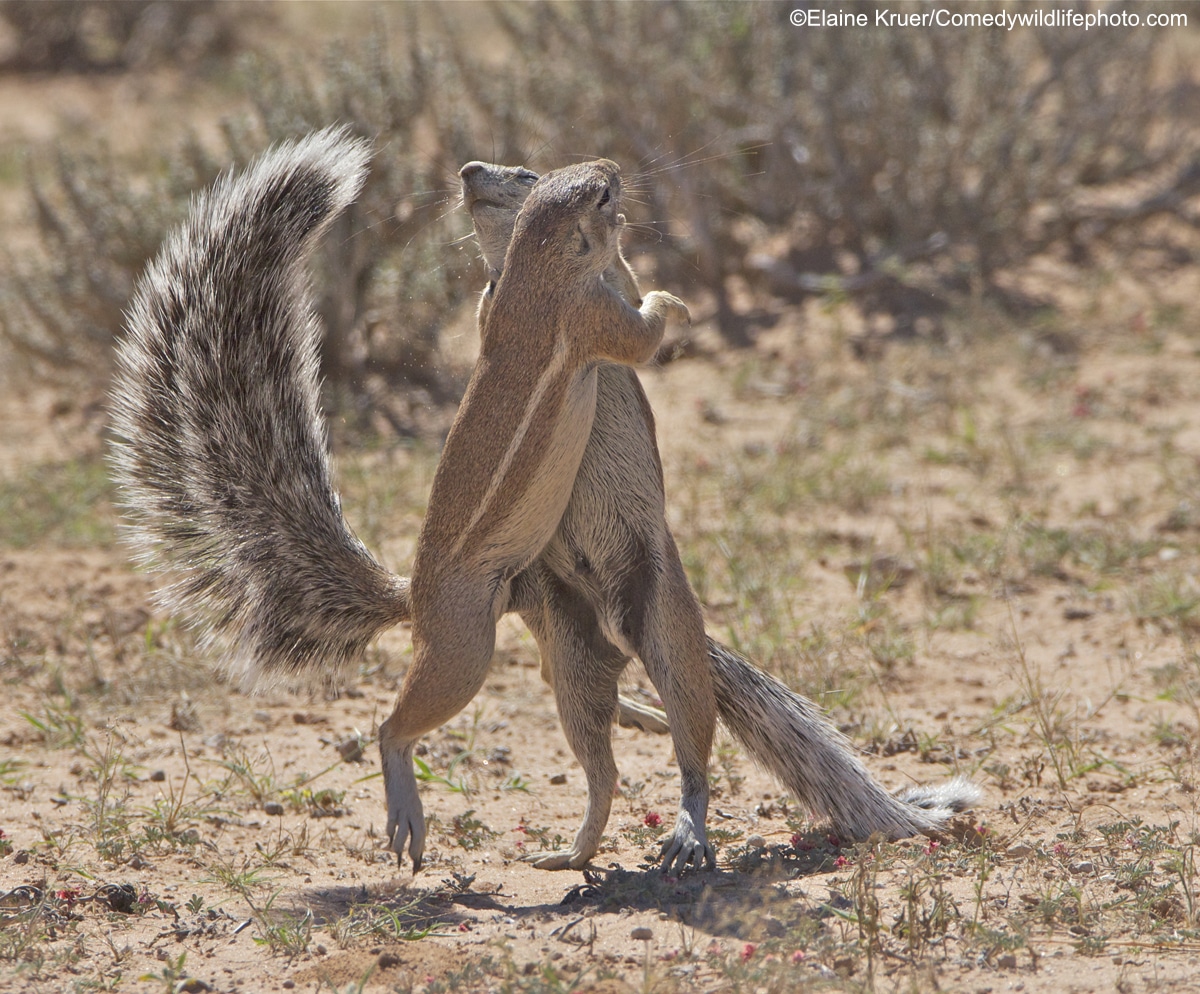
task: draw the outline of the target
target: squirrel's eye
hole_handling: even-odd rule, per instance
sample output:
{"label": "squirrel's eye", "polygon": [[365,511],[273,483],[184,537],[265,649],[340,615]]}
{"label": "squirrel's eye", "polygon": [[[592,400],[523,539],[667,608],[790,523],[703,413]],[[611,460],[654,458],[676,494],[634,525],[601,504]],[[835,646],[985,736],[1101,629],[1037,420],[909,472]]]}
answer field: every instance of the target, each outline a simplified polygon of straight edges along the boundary
{"label": "squirrel's eye", "polygon": [[608,204],[610,200],[610,189],[606,186],[598,202],[597,207],[602,208]]}

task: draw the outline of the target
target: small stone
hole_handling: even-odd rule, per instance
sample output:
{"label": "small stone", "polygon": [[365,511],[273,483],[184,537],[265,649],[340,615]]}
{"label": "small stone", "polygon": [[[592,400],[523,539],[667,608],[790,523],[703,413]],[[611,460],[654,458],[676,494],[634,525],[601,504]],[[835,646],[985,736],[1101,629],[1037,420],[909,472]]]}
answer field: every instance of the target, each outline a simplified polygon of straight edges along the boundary
{"label": "small stone", "polygon": [[266,814],[274,816],[278,816],[284,814],[284,807],[279,801],[268,801],[263,804],[263,809]]}
{"label": "small stone", "polygon": [[395,954],[390,952],[384,952],[379,955],[377,962],[380,969],[388,969],[399,965],[403,962],[401,958]]}
{"label": "small stone", "polygon": [[318,944],[315,948],[316,955],[326,955],[327,951],[326,947],[322,944]]}
{"label": "small stone", "polygon": [[198,830],[194,828],[189,828],[178,834],[178,839],[182,844],[189,845],[197,845],[200,841],[200,834]]}
{"label": "small stone", "polygon": [[202,994],[213,990],[213,987],[201,979],[192,977],[181,981],[176,988],[177,994]]}
{"label": "small stone", "polygon": [[647,927],[636,927],[631,932],[631,938],[637,941],[649,941],[653,939],[653,931]]}
{"label": "small stone", "polygon": [[363,745],[361,737],[357,735],[353,735],[345,738],[338,742],[336,747],[343,760],[350,762],[359,762],[363,757]]}
{"label": "small stone", "polygon": [[1002,969],[1015,969],[1017,966],[1017,958],[1015,954],[1011,953],[1007,953],[999,957],[997,961],[998,967]]}
{"label": "small stone", "polygon": [[20,864],[24,864],[28,863],[30,856],[29,852],[26,850],[18,850],[13,856],[14,863]]}
{"label": "small stone", "polygon": [[173,730],[183,732],[198,732],[202,728],[196,705],[185,695],[171,705],[171,715],[166,725]]}
{"label": "small stone", "polygon": [[560,773],[554,775],[549,778],[549,783],[552,785],[561,785],[567,783],[567,775],[564,773]]}
{"label": "small stone", "polygon": [[749,847],[758,849],[762,849],[766,847],[766,840],[762,835],[755,834],[747,838],[746,842]]}
{"label": "small stone", "polygon": [[1090,875],[1094,873],[1096,868],[1094,862],[1089,860],[1084,860],[1070,865],[1069,869],[1074,873],[1082,875]]}
{"label": "small stone", "polygon": [[1032,847],[1023,843],[1019,843],[1009,847],[1006,851],[1006,856],[1010,858],[1022,858],[1031,855],[1034,851]]}
{"label": "small stone", "polygon": [[292,990],[295,986],[294,980],[287,979],[283,981],[281,986],[285,989]]}
{"label": "small stone", "polygon": [[164,770],[159,769],[152,771],[149,775],[149,780],[153,782],[162,782],[166,780],[166,774]]}

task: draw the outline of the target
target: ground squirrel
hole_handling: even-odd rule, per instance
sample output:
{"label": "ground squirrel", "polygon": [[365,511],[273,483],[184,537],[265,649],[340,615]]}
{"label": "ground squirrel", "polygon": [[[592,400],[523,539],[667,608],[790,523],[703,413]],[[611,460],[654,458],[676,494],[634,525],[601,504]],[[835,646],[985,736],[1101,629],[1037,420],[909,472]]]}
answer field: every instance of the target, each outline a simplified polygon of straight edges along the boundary
{"label": "ground squirrel", "polygon": [[[877,831],[897,838],[935,828],[978,796],[975,786],[958,778],[934,788],[913,788],[895,798],[876,783],[855,755],[851,744],[829,723],[818,706],[796,694],[727,647],[705,636],[699,606],[687,581],[665,515],[663,483],[652,411],[636,373],[625,367],[603,364],[598,371],[599,394],[595,419],[570,500],[558,530],[537,563],[550,577],[526,584],[512,604],[536,635],[543,658],[543,673],[560,698],[604,688],[609,697],[615,693],[615,678],[631,654],[639,657],[666,702],[684,780],[684,819],[689,805],[687,770],[683,758],[711,742],[713,717],[704,707],[690,709],[675,687],[712,684],[720,719],[749,752],[815,814],[851,837],[864,838]],[[480,300],[480,318],[486,317],[494,283],[500,276],[514,220],[536,174],[527,169],[472,161],[460,170],[464,205],[471,214],[489,282]],[[604,776],[615,778],[607,730],[593,721],[588,744],[576,753],[589,776],[590,807],[600,805]],[[605,274],[606,280],[632,301],[638,297],[637,278],[619,253]],[[578,840],[572,853],[545,857],[545,865],[586,862]],[[678,836],[671,837],[663,854],[669,859],[687,855]],[[632,641],[623,622],[640,614],[641,629]],[[569,713],[559,704],[564,730],[575,746]],[[707,796],[706,783],[690,800],[696,814],[702,810],[699,792]],[[584,834],[598,842],[603,823],[589,831]],[[592,615],[576,606],[577,600],[592,607]],[[598,621],[606,639],[592,632]],[[685,729],[675,727],[681,711]]]}
{"label": "ground squirrel", "polygon": [[[409,582],[379,566],[345,524],[332,478],[324,421],[318,405],[317,327],[302,266],[318,235],[355,196],[364,178],[369,149],[342,129],[331,129],[274,147],[239,176],[226,176],[194,203],[189,220],[171,236],[140,282],[130,309],[113,385],[114,473],[145,562],[173,579],[163,590],[164,605],[230,648],[223,661],[249,686],[297,676],[333,681],[376,634],[412,615]],[[601,364],[596,375],[598,406],[580,465],[600,465],[603,483],[581,491],[579,474],[564,517],[570,522],[595,518],[595,527],[553,538],[538,558],[508,580],[508,603],[496,596],[491,613],[520,608],[547,654],[559,704],[587,714],[584,746],[611,756],[607,730],[614,705],[606,685],[598,700],[581,677],[597,665],[616,676],[629,654],[618,646],[630,620],[603,614],[597,593],[584,583],[593,562],[619,561],[629,550],[609,547],[613,487],[637,491],[638,520],[648,520],[667,537],[652,417],[636,378],[621,367]],[[814,706],[710,639],[706,644],[719,715],[749,750],[819,817],[846,836],[863,837],[878,829],[896,837],[934,828],[974,797],[974,787],[959,781],[893,798],[872,780],[847,743]],[[630,463],[626,437],[606,435],[614,408],[620,424],[640,423],[642,465]],[[584,837],[565,858],[551,858],[548,865],[578,865],[589,843]],[[498,583],[522,560],[508,541]],[[494,258],[496,290],[503,284],[504,252]],[[579,671],[567,668],[576,657],[586,661]]]}
{"label": "ground squirrel", "polygon": [[[637,310],[601,278],[617,254],[622,225],[620,167],[604,159],[549,172],[534,184],[516,218],[513,233],[482,333],[480,354],[438,464],[416,552],[411,581],[413,658],[393,714],[380,727],[380,743],[388,805],[388,835],[397,854],[407,845],[415,868],[421,863],[425,824],[412,765],[412,751],[419,737],[457,714],[480,689],[493,653],[496,621],[507,608],[512,580],[539,556],[559,527],[592,426],[596,406],[597,362],[640,363],[653,358],[669,317],[688,318],[687,306],[670,294],[652,291]],[[605,737],[616,706],[615,681],[613,697],[603,715]]]}

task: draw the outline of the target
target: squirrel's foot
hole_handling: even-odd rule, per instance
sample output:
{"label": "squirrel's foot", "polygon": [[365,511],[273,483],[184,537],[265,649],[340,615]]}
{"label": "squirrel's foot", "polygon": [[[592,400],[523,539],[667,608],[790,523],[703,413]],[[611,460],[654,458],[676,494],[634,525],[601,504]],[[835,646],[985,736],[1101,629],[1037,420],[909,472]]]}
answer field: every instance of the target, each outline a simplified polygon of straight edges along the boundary
{"label": "squirrel's foot", "polygon": [[708,841],[702,827],[698,830],[685,813],[681,812],[672,836],[662,845],[660,870],[664,873],[679,877],[690,864],[696,870],[706,869],[715,870],[716,866],[715,853]]}
{"label": "squirrel's foot", "polygon": [[381,749],[388,814],[386,833],[390,849],[397,855],[398,865],[403,866],[406,847],[412,862],[413,874],[419,872],[422,862],[426,830],[422,803],[418,793],[410,747],[390,754]]}
{"label": "squirrel's foot", "polygon": [[644,732],[656,734],[666,734],[670,730],[666,713],[648,705],[644,705],[625,697],[621,696],[618,701],[618,723],[623,727],[635,727]]}
{"label": "squirrel's foot", "polygon": [[529,863],[537,868],[547,870],[582,869],[588,865],[593,854],[579,852],[574,849],[525,854],[519,857],[520,861]]}

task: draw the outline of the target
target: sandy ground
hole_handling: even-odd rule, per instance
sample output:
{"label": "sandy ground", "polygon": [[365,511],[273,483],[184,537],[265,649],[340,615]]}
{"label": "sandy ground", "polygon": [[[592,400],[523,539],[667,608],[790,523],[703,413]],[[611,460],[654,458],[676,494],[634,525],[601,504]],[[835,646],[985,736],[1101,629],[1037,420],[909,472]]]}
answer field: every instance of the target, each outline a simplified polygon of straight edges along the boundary
{"label": "sandy ground", "polygon": [[[342,762],[338,743],[370,734],[389,711],[409,653],[406,632],[390,633],[340,700],[284,692],[249,698],[214,679],[214,662],[152,607],[150,582],[130,569],[120,546],[7,550],[0,561],[6,703],[1,724],[5,836],[13,848],[0,862],[0,887],[15,910],[34,888],[47,899],[35,948],[8,961],[8,989],[59,990],[81,978],[123,977],[117,989],[152,989],[187,954],[177,973],[218,990],[343,989],[370,974],[366,989],[431,989],[455,972],[468,990],[553,981],[579,990],[786,989],[804,982],[867,983],[857,924],[836,912],[859,905],[864,871],[884,899],[890,954],[869,965],[878,990],[928,975],[944,990],[1187,990],[1195,970],[1190,865],[1174,890],[1169,861],[1148,860],[1175,949],[1159,930],[1119,935],[1110,928],[1128,888],[1123,861],[1153,826],[1189,853],[1195,827],[1194,708],[1163,693],[1163,673],[1188,664],[1186,630],[1135,616],[1128,598],[1135,581],[1168,566],[1193,583],[1194,532],[1156,532],[1170,501],[1149,498],[1128,518],[1129,495],[1146,491],[1157,455],[1145,446],[1155,420],[1192,424],[1200,362],[1180,338],[1153,355],[1089,354],[1073,374],[1080,383],[1110,383],[1115,368],[1128,395],[1176,383],[1169,410],[1157,398],[1135,419],[1088,413],[1095,432],[1129,437],[1098,462],[1074,463],[1060,485],[1061,454],[1030,457],[1029,476],[1050,472],[1046,508],[1090,506],[1096,519],[1151,537],[1145,553],[1103,583],[1069,560],[1002,585],[964,569],[954,595],[976,605],[970,625],[934,626],[919,578],[881,595],[915,640],[910,658],[866,670],[855,640],[864,607],[846,573],[864,550],[891,553],[927,572],[930,540],[903,539],[934,508],[943,533],[971,520],[981,533],[1006,527],[1005,499],[970,469],[927,464],[934,438],[875,451],[891,488],[862,511],[831,504],[794,527],[793,543],[817,547],[796,579],[798,629],[824,624],[833,636],[817,656],[861,691],[834,715],[866,747],[869,769],[892,788],[967,772],[986,789],[983,803],[936,846],[922,838],[880,848],[874,856],[807,829],[802,808],[727,744],[719,752],[710,825],[720,836],[718,872],[669,880],[650,872],[654,835],[671,822],[679,785],[668,738],[614,728],[622,784],[595,874],[538,872],[517,859],[573,832],[586,800],[582,773],[564,743],[530,636],[506,618],[493,671],[475,704],[429,740],[424,760],[442,779],[423,788],[431,828],[426,867],[415,880],[382,847],[383,798],[375,750]],[[703,504],[704,483],[752,452],[780,452],[795,424],[799,394],[777,396],[746,373],[741,361],[679,363],[645,378],[658,411],[667,470],[685,505]],[[942,887],[956,923],[928,947],[905,954],[894,924],[906,880]],[[1018,367],[979,374],[979,411],[1006,397],[1012,423],[1054,411],[1061,396],[1022,390]],[[1075,895],[1076,915],[1047,911],[1010,950],[978,938],[1020,909],[1056,906],[1063,894]],[[804,347],[749,364],[755,370],[786,368],[835,345],[812,334]],[[705,599],[714,635],[729,638],[733,598],[710,586]],[[140,903],[128,914],[89,900],[103,883],[129,885]],[[51,433],[46,448],[20,441],[26,460],[59,456],[67,442]],[[842,360],[844,389],[866,391],[872,375]],[[1188,430],[1178,431],[1178,458],[1197,459]],[[96,438],[80,431],[78,449],[94,449]],[[692,517],[673,507],[682,534]],[[1054,763],[1069,763],[1061,784]]]}

